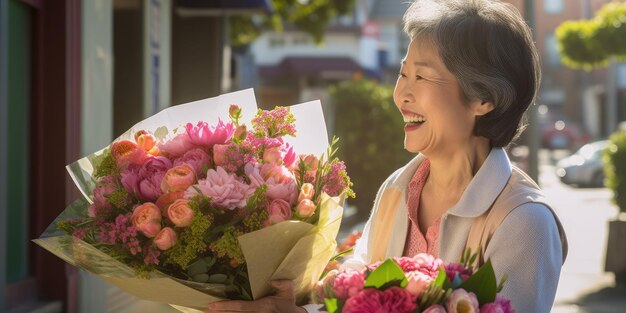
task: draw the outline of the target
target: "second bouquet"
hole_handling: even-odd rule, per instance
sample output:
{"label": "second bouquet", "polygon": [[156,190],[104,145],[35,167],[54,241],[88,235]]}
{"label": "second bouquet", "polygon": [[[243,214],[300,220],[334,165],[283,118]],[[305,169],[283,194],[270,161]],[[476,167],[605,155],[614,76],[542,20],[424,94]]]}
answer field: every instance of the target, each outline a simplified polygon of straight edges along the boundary
{"label": "second bouquet", "polygon": [[298,299],[304,299],[332,255],[336,244],[334,240],[340,224],[344,197],[353,195],[345,165],[335,157],[335,140],[330,144],[328,151],[320,156],[298,153],[284,138],[296,135],[295,118],[288,108],[278,107],[271,111],[258,110],[249,126],[242,122],[242,108],[231,104],[228,111],[229,121],[188,123],[172,130],[161,126],[155,132],[141,129],[133,132],[131,138],[117,140],[99,154],[91,157],[89,175],[94,183],[86,201],[80,200],[64,212],[37,243],[74,265],[91,272],[139,298],[202,310],[210,302],[221,299],[255,299],[271,293],[270,280],[277,279],[294,279]]}

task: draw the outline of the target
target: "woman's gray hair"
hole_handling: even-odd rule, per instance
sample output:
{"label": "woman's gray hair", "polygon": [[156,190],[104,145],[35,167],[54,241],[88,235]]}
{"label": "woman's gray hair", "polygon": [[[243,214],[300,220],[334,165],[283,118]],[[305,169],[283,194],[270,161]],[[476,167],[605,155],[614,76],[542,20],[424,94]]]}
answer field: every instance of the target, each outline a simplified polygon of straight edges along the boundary
{"label": "woman's gray hair", "polygon": [[415,0],[410,6],[403,17],[404,31],[414,40],[418,40],[420,44],[429,42],[435,48],[449,71],[455,75],[466,99],[487,101],[494,103],[494,110],[477,119],[474,134],[490,139],[491,145],[497,147],[505,147],[521,133],[525,127],[524,114],[529,106],[534,102],[540,82],[540,66],[531,31],[515,7],[509,4],[491,0]]}

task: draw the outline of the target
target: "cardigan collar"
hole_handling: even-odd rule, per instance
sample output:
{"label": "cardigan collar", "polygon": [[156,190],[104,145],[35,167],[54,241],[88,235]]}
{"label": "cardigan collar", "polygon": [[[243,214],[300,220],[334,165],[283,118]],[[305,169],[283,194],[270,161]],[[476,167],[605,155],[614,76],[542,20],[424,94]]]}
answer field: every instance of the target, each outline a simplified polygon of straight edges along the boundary
{"label": "cardigan collar", "polygon": [[[458,203],[449,209],[447,213],[461,217],[468,217],[473,218],[481,215],[488,210],[506,185],[511,175],[512,167],[504,149],[500,148],[492,148],[488,156],[463,193]],[[420,153],[403,168],[395,180],[391,182],[390,187],[399,188],[405,195],[408,184],[418,167],[426,157]]]}

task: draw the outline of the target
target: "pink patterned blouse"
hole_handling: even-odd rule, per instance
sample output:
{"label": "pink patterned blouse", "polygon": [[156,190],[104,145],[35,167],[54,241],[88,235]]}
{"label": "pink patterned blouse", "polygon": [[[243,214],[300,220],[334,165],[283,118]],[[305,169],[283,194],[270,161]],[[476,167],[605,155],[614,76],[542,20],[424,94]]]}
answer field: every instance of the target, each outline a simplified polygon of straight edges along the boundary
{"label": "pink patterned blouse", "polygon": [[405,256],[413,256],[419,253],[427,253],[437,257],[439,253],[438,246],[438,242],[440,227],[440,217],[435,220],[432,225],[428,227],[425,235],[420,231],[418,220],[418,212],[421,193],[429,174],[430,164],[429,159],[425,159],[419,166],[412,178],[408,186],[407,208],[408,210],[409,226],[403,254]]}

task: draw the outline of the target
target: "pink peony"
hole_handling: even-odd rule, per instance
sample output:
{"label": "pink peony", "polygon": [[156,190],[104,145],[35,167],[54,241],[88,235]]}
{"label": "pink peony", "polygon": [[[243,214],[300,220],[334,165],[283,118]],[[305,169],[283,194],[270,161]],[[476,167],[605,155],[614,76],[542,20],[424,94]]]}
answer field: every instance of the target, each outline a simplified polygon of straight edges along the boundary
{"label": "pink peony", "polygon": [[120,173],[120,180],[124,189],[130,193],[130,194],[138,196],[139,192],[139,183],[141,179],[139,175],[140,168],[136,166],[130,166],[123,169]]}
{"label": "pink peony", "polygon": [[183,156],[179,158],[174,161],[174,166],[178,166],[183,164],[187,164],[193,168],[197,178],[205,175],[203,169],[207,170],[212,167],[212,160],[208,153],[201,149],[197,148],[186,152]]}
{"label": "pink peony", "polygon": [[349,269],[348,270],[341,272],[334,277],[333,287],[333,291],[335,295],[338,299],[345,300],[349,298],[353,297],[359,293],[364,288],[365,278],[364,274],[360,271]]}
{"label": "pink peony", "polygon": [[423,273],[434,278],[438,276],[439,270],[444,264],[442,260],[433,256],[429,254],[424,253],[420,253],[413,257],[413,258],[417,267],[415,270],[418,270]]}
{"label": "pink peony", "polygon": [[131,219],[133,225],[147,237],[150,238],[154,237],[161,229],[161,213],[158,207],[152,203],[148,202],[143,204],[136,207],[133,211]]}
{"label": "pink peony", "polygon": [[450,295],[448,299],[447,306],[448,312],[479,313],[479,304],[477,299],[474,293],[470,292],[469,293],[463,289],[455,289]]}
{"label": "pink peony", "polygon": [[169,206],[167,210],[167,215],[170,220],[178,227],[186,227],[190,225],[194,216],[194,212],[189,206],[189,201],[185,199],[178,199]]}
{"label": "pink peony", "polygon": [[184,191],[196,182],[196,176],[194,170],[190,165],[186,164],[181,164],[170,169],[166,172],[161,182],[161,191],[164,193],[180,191]]}
{"label": "pink peony", "polygon": [[158,148],[161,154],[169,158],[173,159],[177,158],[181,156],[186,152],[197,147],[193,143],[187,133],[182,133],[177,135],[173,138],[157,145]]}
{"label": "pink peony", "polygon": [[413,312],[417,307],[416,298],[401,288],[397,287],[392,287],[383,291],[371,288],[364,289],[356,295],[347,300],[343,307],[342,313],[400,313]]}
{"label": "pink peony", "polygon": [[250,187],[244,183],[239,181],[236,175],[227,173],[223,168],[218,166],[215,170],[211,169],[208,171],[206,179],[200,180],[196,186],[190,186],[185,193],[185,198],[188,199],[198,194],[197,187],[203,195],[210,196],[213,204],[226,209],[244,208],[246,206],[246,202]]}
{"label": "pink peony", "polygon": [[234,125],[231,123],[224,123],[219,119],[217,126],[211,127],[205,122],[199,121],[195,127],[190,122],[186,126],[186,131],[190,139],[193,144],[201,147],[210,148],[217,144],[223,144],[230,139],[235,129]]}
{"label": "pink peony", "polygon": [[408,292],[413,295],[419,297],[421,296],[428,286],[434,279],[434,278],[419,271],[412,271],[405,274],[408,280],[407,286],[405,287]]}
{"label": "pink peony", "polygon": [[444,307],[440,305],[436,304],[427,308],[426,310],[422,311],[422,313],[447,313]]}
{"label": "pink peony", "polygon": [[296,208],[296,212],[299,217],[303,218],[307,218],[313,215],[317,207],[315,203],[309,199],[305,199],[300,202]]}
{"label": "pink peony", "polygon": [[446,276],[447,274],[448,279],[452,282],[454,281],[454,277],[455,277],[457,273],[463,281],[467,280],[472,274],[472,270],[464,267],[460,264],[456,263],[449,263],[445,265]]}
{"label": "pink peony", "polygon": [[286,220],[290,219],[292,215],[291,212],[291,208],[290,204],[285,201],[281,199],[277,199],[272,201],[269,206],[268,211],[268,217],[264,224],[265,227],[279,223]]}
{"label": "pink peony", "polygon": [[141,167],[138,172],[138,182],[137,195],[141,201],[148,202],[154,202],[162,195],[161,186],[162,180],[166,173],[172,166],[171,160],[161,156],[156,157],[150,157]]}
{"label": "pink peony", "polygon": [[169,227],[165,227],[155,236],[153,241],[156,246],[161,250],[166,250],[170,248],[176,244],[177,239],[177,235],[176,233],[173,229]]}
{"label": "pink peony", "polygon": [[492,303],[485,304],[480,310],[480,313],[515,313],[515,311],[512,307],[510,300],[499,294],[496,296],[496,300]]}

